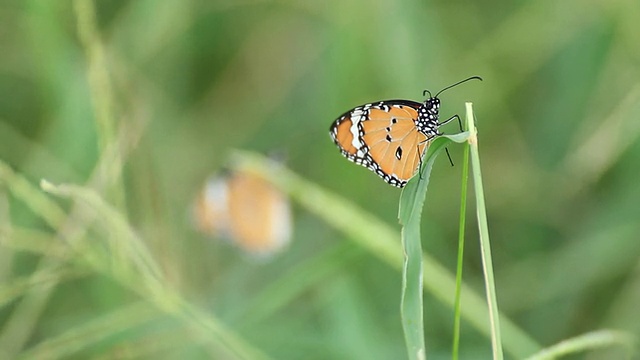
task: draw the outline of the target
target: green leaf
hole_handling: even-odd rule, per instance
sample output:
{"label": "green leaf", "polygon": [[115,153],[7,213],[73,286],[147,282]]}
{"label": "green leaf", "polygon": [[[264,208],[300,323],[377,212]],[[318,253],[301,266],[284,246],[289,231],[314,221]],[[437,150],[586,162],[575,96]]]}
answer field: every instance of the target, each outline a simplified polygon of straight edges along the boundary
{"label": "green leaf", "polygon": [[410,180],[402,191],[399,208],[399,219],[402,226],[402,242],[404,250],[403,281],[402,287],[401,308],[402,323],[404,331],[406,344],[410,359],[426,359],[424,339],[423,307],[423,258],[420,233],[420,220],[427,189],[429,178],[433,164],[438,154],[448,145],[455,141],[460,142],[465,141],[469,134],[463,133],[458,135],[439,137],[432,141],[423,159],[419,174]]}
{"label": "green leaf", "polygon": [[476,200],[476,208],[478,223],[479,236],[483,269],[491,332],[491,336],[493,356],[493,360],[501,360],[504,358],[502,345],[502,339],[494,277],[491,253],[487,218],[480,164],[477,134],[474,122],[474,117],[472,103],[466,102],[466,113],[467,127],[472,133],[469,139],[473,181],[474,185],[474,193]]}

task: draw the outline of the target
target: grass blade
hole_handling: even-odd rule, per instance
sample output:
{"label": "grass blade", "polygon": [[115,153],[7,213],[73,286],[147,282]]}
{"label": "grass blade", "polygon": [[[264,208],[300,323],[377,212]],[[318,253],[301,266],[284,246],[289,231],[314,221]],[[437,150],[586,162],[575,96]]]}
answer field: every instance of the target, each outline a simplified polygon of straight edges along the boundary
{"label": "grass blade", "polygon": [[530,357],[526,360],[549,360],[556,359],[563,356],[592,349],[596,349],[618,345],[627,347],[630,359],[636,337],[629,333],[611,330],[600,330],[591,332],[572,338],[568,339],[550,347],[544,349]]}
{"label": "grass blade", "polygon": [[478,147],[477,140],[477,134],[474,122],[472,103],[466,102],[466,113],[467,127],[471,132],[469,139],[474,187],[476,200],[476,207],[479,230],[482,261],[485,280],[485,284],[491,330],[491,336],[493,355],[494,360],[503,360],[503,353],[499,317],[495,287],[488,229],[488,226],[481,173]]}
{"label": "grass blade", "polygon": [[464,241],[465,231],[466,209],[469,171],[469,145],[464,143],[463,155],[462,170],[460,216],[459,229],[458,256],[457,260],[456,283],[456,290],[454,302],[454,321],[453,338],[452,359],[457,360],[459,352],[460,323],[461,313],[461,301],[462,279],[464,252]]}
{"label": "grass blade", "polygon": [[39,359],[41,360],[67,358],[72,356],[85,349],[95,345],[107,339],[125,331],[132,329],[152,320],[160,315],[155,309],[145,302],[141,302],[131,305],[123,306],[113,312],[69,329],[57,336],[47,339],[21,354],[21,358],[26,359]]}
{"label": "grass blade", "polygon": [[399,220],[403,226],[401,235],[404,253],[401,306],[401,314],[406,344],[410,360],[426,359],[426,353],[424,339],[423,307],[423,264],[420,230],[420,220],[429,178],[433,164],[438,153],[453,141],[448,137],[441,137],[432,141],[423,160],[419,175],[411,179],[403,190],[400,198],[399,211]]}

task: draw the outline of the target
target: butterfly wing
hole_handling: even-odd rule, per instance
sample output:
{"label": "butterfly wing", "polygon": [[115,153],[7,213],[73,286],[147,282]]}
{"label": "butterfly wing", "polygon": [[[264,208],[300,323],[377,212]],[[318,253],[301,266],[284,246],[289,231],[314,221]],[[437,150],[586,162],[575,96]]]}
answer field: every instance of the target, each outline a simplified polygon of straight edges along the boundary
{"label": "butterfly wing", "polygon": [[334,121],[330,129],[331,136],[343,155],[350,160],[368,168],[376,173],[388,183],[398,187],[403,187],[409,179],[415,175],[421,156],[428,145],[427,136],[417,130],[415,121],[418,117],[417,109],[422,105],[416,102],[404,100],[389,100],[357,107],[347,112]]}
{"label": "butterfly wing", "polygon": [[254,174],[240,171],[234,171],[227,174],[210,178],[199,193],[194,204],[193,212],[196,228],[206,234],[216,237],[228,238],[246,252],[252,255],[266,257],[284,249],[291,239],[291,219],[290,206],[287,198],[277,189],[265,180]]}

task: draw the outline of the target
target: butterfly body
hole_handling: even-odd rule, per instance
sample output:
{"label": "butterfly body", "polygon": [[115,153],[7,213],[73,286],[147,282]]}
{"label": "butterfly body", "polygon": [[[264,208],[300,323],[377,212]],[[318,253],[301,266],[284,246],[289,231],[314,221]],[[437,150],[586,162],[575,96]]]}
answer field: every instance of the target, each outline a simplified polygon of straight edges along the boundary
{"label": "butterfly body", "polygon": [[366,104],[356,107],[340,116],[333,123],[330,129],[330,135],[344,156],[351,161],[366,167],[378,174],[385,182],[397,187],[403,187],[409,179],[415,175],[422,156],[432,138],[441,134],[437,128],[442,124],[438,123],[440,100],[436,97],[430,97],[422,103],[408,100],[389,100]]}

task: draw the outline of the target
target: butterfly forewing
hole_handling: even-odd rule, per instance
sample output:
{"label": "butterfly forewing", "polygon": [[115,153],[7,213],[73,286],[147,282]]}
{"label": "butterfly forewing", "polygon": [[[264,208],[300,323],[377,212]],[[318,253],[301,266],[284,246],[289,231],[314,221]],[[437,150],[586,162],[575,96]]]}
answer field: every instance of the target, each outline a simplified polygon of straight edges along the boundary
{"label": "butterfly forewing", "polygon": [[414,120],[419,116],[417,110],[421,104],[414,102],[402,100],[392,100],[357,107],[343,115],[334,122],[331,128],[331,135],[345,157],[370,169],[375,172],[391,185],[403,187],[410,178],[415,174],[422,155],[428,143],[426,135],[418,131]]}

